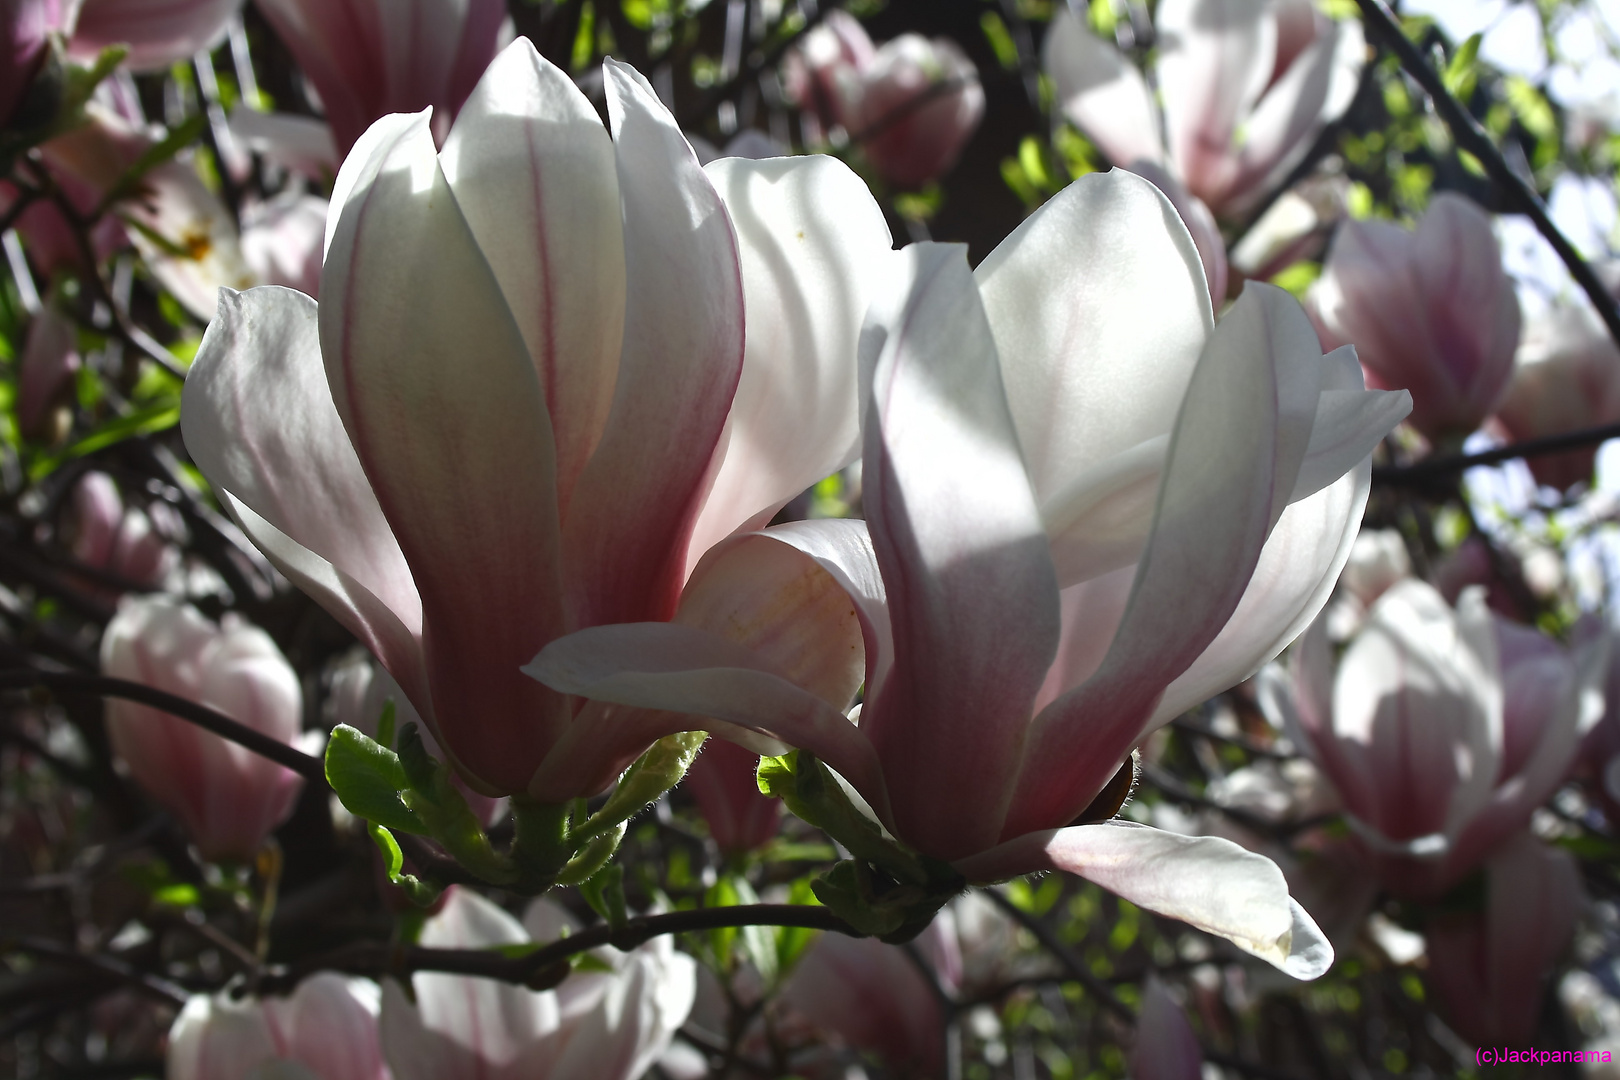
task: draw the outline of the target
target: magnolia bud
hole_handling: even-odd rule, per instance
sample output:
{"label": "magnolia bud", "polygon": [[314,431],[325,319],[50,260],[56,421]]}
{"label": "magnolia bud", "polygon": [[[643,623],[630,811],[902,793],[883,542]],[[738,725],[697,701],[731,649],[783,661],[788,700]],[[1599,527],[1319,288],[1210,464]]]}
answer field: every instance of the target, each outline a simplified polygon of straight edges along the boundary
{"label": "magnolia bud", "polygon": [[1512,281],[1502,269],[1500,251],[1487,215],[1466,198],[1442,192],[1413,230],[1375,220],[1345,222],[1334,240],[1321,277],[1310,295],[1310,305],[1325,347],[1354,344],[1371,388],[1410,389],[1413,405],[1410,422],[1429,439],[1460,439],[1475,430],[1497,405],[1507,387],[1520,328],[1520,312]]}
{"label": "magnolia bud", "polygon": [[[103,674],[140,682],[207,706],[267,735],[290,744],[299,732],[303,701],[298,677],[267,634],[230,616],[218,627],[190,606],[164,596],[126,596],[105,632],[101,649]],[[291,812],[301,781],[295,773],[220,737],[154,708],[111,697],[107,703],[107,724],[114,751],[144,790],[178,817],[205,858],[250,860],[268,835]]]}

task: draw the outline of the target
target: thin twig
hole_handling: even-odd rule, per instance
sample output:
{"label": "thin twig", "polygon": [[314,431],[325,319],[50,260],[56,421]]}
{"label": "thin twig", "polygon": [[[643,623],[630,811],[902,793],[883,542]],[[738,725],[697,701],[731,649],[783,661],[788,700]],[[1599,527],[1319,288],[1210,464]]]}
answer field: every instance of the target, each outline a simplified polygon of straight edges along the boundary
{"label": "thin twig", "polygon": [[183,1005],[190,995],[178,985],[159,976],[140,971],[124,961],[112,956],[81,953],[66,945],[29,935],[7,940],[3,944],[7,947],[62,961],[97,972],[145,993],[149,996],[177,1005]]}
{"label": "thin twig", "polygon": [[1478,159],[1494,185],[1525,213],[1556,252],[1594,306],[1616,343],[1620,345],[1620,309],[1601,281],[1549,217],[1546,207],[1533,186],[1511,168],[1483,126],[1446,90],[1443,82],[1415,45],[1405,35],[1397,19],[1384,0],[1357,0],[1365,22],[1397,57],[1403,69],[1422,87],[1447,125],[1458,145]]}
{"label": "thin twig", "polygon": [[305,753],[196,702],[140,683],[100,675],[30,670],[0,671],[0,690],[24,690],[40,688],[66,693],[78,693],[129,700],[161,710],[228,740],[300,774],[309,780],[326,785],[324,765],[321,759]]}
{"label": "thin twig", "polygon": [[1102,1006],[1119,1018],[1134,1026],[1137,1019],[1135,1011],[1115,994],[1112,988],[1092,972],[1088,966],[1039,918],[1019,907],[997,889],[987,887],[980,892],[1036,937],[1037,941],[1056,959],[1072,979],[1079,982]]}
{"label": "thin twig", "polygon": [[1513,459],[1541,456],[1595,446],[1611,439],[1620,438],[1620,422],[1530,439],[1476,453],[1429,458],[1409,465],[1397,466],[1375,466],[1372,471],[1372,482],[1391,486],[1426,486],[1473,467],[1494,465]]}
{"label": "thin twig", "polygon": [[606,945],[626,952],[660,935],[746,926],[783,926],[833,931],[856,937],[864,936],[831,911],[815,905],[757,904],[681,911],[631,918],[618,928],[601,923],[517,957],[493,949],[444,949],[374,942],[352,944],[267,974],[251,989],[260,995],[289,993],[303,978],[325,969],[372,977],[406,977],[415,972],[441,972],[491,979],[543,989],[556,985],[569,973],[568,961],[575,955]]}

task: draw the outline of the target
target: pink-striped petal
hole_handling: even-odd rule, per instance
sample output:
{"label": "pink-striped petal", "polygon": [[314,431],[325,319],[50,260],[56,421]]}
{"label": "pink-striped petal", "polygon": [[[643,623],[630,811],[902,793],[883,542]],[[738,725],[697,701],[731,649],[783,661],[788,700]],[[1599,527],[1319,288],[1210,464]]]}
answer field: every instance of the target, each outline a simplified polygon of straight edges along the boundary
{"label": "pink-striped petal", "polygon": [[551,432],[541,388],[517,326],[440,169],[425,115],[388,117],[373,128],[387,133],[345,162],[340,185],[345,191],[322,277],[321,344],[334,403],[421,592],[424,616],[423,643],[441,745],[492,793],[522,790],[567,719],[563,701],[521,676],[518,667],[563,629],[558,562],[559,544]]}
{"label": "pink-striped petal", "polygon": [[624,246],[613,145],[594,109],[569,77],[539,55],[527,39],[520,39],[496,58],[465,105],[446,142],[440,161],[450,186],[522,332],[543,389],[556,446],[558,507],[564,520],[577,479],[600,439],[613,395],[622,341],[625,294]]}
{"label": "pink-striped petal", "polygon": [[687,560],[691,567],[712,544],[741,527],[760,527],[793,496],[855,459],[859,440],[857,340],[873,288],[891,265],[891,239],[881,211],[864,183],[837,158],[815,155],[757,161],[733,157],[713,162],[704,169],[724,201],[737,234],[747,320],[744,364],[728,421],[724,457],[693,534]]}
{"label": "pink-striped petal", "polygon": [[742,369],[744,304],[736,241],[723,204],[672,117],[643,78],[628,66],[609,60],[605,72],[623,208],[628,303],[617,385],[603,438],[577,485],[565,524],[564,541],[571,626],[668,618],[674,611],[686,565],[688,543],[716,464],[715,455]]}
{"label": "pink-striped petal", "polygon": [[994,844],[1009,803],[1033,700],[1054,655],[1059,633],[1058,590],[1045,536],[1003,393],[995,343],[961,247],[915,244],[901,253],[910,282],[875,300],[865,333],[884,339],[870,378],[862,475],[867,519],[888,592],[896,659],[881,688],[863,709],[862,726],[884,762],[899,837],[935,857],[956,857]]}

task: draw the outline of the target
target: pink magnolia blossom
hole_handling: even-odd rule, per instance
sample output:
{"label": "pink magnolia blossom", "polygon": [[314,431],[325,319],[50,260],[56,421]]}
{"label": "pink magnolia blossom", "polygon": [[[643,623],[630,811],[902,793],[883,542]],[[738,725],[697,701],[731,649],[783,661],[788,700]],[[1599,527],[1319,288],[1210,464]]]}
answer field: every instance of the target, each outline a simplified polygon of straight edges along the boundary
{"label": "pink magnolia blossom", "polygon": [[229,21],[240,9],[244,0],[82,0],[82,9],[70,45],[70,55],[84,63],[92,60],[106,46],[121,44],[130,46],[125,64],[136,71],[159,71],[178,61],[186,61],[199,51],[211,49],[224,38]]}
{"label": "pink magnolia blossom", "polygon": [[52,304],[47,302],[31,321],[17,369],[16,417],[20,434],[25,438],[50,444],[66,436],[72,416],[62,406],[72,399],[76,373],[83,364],[77,350],[77,334],[74,325]]}
{"label": "pink magnolia blossom", "polygon": [[760,794],[756,777],[759,755],[735,744],[717,739],[709,741],[687,772],[683,787],[693,797],[721,852],[727,854],[745,853],[763,846],[776,836],[782,809],[782,801]]}
{"label": "pink magnolia blossom", "polygon": [[1507,389],[1520,330],[1520,311],[1513,284],[1502,268],[1500,253],[1488,216],[1467,198],[1444,192],[1436,197],[1414,230],[1377,220],[1344,222],[1335,237],[1318,281],[1308,301],[1325,345],[1355,344],[1370,385],[1412,391],[1412,424],[1430,440],[1460,439],[1476,429],[1495,408]]}
{"label": "pink magnolia blossom", "polygon": [[804,45],[787,67],[788,92],[803,108],[816,112],[824,123],[841,125],[862,147],[873,168],[889,182],[901,188],[919,188],[950,170],[982,119],[985,102],[976,67],[953,41],[908,33],[875,48],[858,20],[836,8],[808,35]]}
{"label": "pink magnolia blossom", "polygon": [[192,997],[177,1016],[169,1035],[167,1080],[251,1080],[275,1076],[287,1080],[390,1080],[378,1040],[378,996],[375,984],[323,972],[304,980],[288,998],[237,999],[228,994]]}
{"label": "pink magnolia blossom", "polygon": [[1044,48],[1045,69],[1054,81],[1058,106],[1117,165],[1134,168],[1143,159],[1166,169],[1220,218],[1240,216],[1295,168],[1323,128],[1347,109],[1354,95],[1366,50],[1358,20],[1334,22],[1314,10],[1308,0],[1165,0],[1157,9],[1155,25],[1158,54],[1155,73],[1162,111],[1142,75],[1115,46],[1096,37],[1080,18],[1060,5],[1049,27]]}
{"label": "pink magnolia blossom", "polygon": [[1425,931],[1429,980],[1443,1016],[1462,1038],[1479,1045],[1525,1044],[1533,1036],[1550,972],[1569,944],[1585,897],[1576,863],[1567,852],[1548,847],[1523,830],[1504,843],[1487,865],[1484,911],[1435,913]]}
{"label": "pink magnolia blossom", "polygon": [[[189,161],[169,160],[146,172],[132,195],[117,206],[117,212],[139,227],[126,232],[153,276],[200,320],[212,314],[218,287],[251,285],[253,279],[241,255],[236,226],[228,211],[206,187]],[[161,131],[149,130],[95,103],[86,111],[89,122],[41,146],[42,158],[79,210],[88,214],[114,187],[143,153],[155,144]],[[77,264],[80,259],[67,225],[53,206],[32,206],[18,225],[35,257],[45,265]],[[111,214],[100,225],[114,230],[106,236],[97,235],[98,255],[117,248],[127,235]]]}
{"label": "pink magnolia blossom", "polygon": [[[237,521],[282,572],[322,603],[383,662],[461,773],[477,790],[556,802],[600,792],[652,741],[519,673],[540,647],[569,630],[603,623],[706,618],[721,583],[694,563],[735,529],[760,527],[792,496],[849,461],[856,451],[856,341],[870,283],[888,262],[890,241],[879,208],[857,178],[833,158],[723,159],[703,168],[644,78],[616,61],[605,66],[612,137],[572,81],[520,39],[495,60],[437,154],[427,113],[379,120],[345,161],[334,195],[320,301],[276,287],[224,295],[185,386],[181,421],[188,449]],[[846,701],[861,679],[857,619],[832,585],[797,600],[844,611],[843,653],[823,662],[782,633],[761,647],[810,658],[800,676],[826,698]],[[753,641],[774,628],[724,607],[725,631]],[[727,564],[734,574],[769,574],[777,555]]]}
{"label": "pink magnolia blossom", "polygon": [[[413,975],[414,1002],[391,980],[383,985],[381,1036],[395,1080],[636,1080],[666,1049],[692,1008],[697,966],[664,935],[626,954],[606,947],[592,954],[608,970],[574,973],[556,989],[539,993],[491,980],[431,973]],[[426,921],[419,942],[427,947],[475,949],[554,941],[575,926],[562,908],[544,899],[532,902],[522,923],[473,891],[452,887],[441,910]]]}
{"label": "pink magnolia blossom", "polygon": [[953,994],[960,989],[962,961],[952,914],[946,909],[917,937],[914,947],[933,974],[929,977],[903,947],[885,944],[874,938],[855,938],[823,932],[805,952],[781,990],[780,1000],[819,1032],[848,1047],[877,1055],[894,1076],[924,1078],[940,1076],[944,1065],[945,1013],[939,994]]}
{"label": "pink magnolia blossom", "polygon": [[378,0],[257,0],[258,9],[286,45],[318,94],[339,152],[345,155],[371,124],[391,113],[413,113],[432,108],[435,135],[442,143],[451,123],[510,33],[504,0],[407,0],[403,4]]}
{"label": "pink magnolia blossom", "polygon": [[179,566],[180,552],[173,542],[180,532],[179,518],[167,504],[154,503],[149,513],[137,507],[126,507],[114,481],[104,473],[94,471],[86,473],[73,488],[64,530],[74,557],[83,565],[110,573],[138,587],[156,588]]}
{"label": "pink magnolia blossom", "polygon": [[[706,557],[719,581],[732,553],[772,542],[793,554],[776,589],[789,598],[815,580],[836,581],[861,619],[867,688],[857,724],[783,677],[777,662],[691,625],[598,626],[551,644],[528,669],[552,687],[604,701],[709,717],[713,733],[748,729],[809,750],[851,782],[894,836],[979,882],[1055,867],[1083,875],[1139,904],[1220,934],[1294,972],[1320,974],[1329,951],[1287,893],[1276,865],[1223,840],[1181,836],[1120,822],[1076,825],[1137,743],[1182,711],[1248,676],[1302,630],[1326,601],[1350,548],[1369,485],[1369,451],[1407,409],[1406,395],[1364,391],[1352,350],[1323,356],[1303,311],[1281,290],[1254,284],[1217,326],[1194,244],[1166,199],[1145,180],[1120,170],[1083,177],[1045,205],[970,274],[961,248],[917,244],[902,253],[907,274],[873,304],[863,336],[865,522],[801,522],[732,541]],[[676,722],[652,711],[619,718],[652,734]],[[765,608],[763,578],[741,602]]]}
{"label": "pink magnolia blossom", "polygon": [[[0,5],[0,129],[9,126],[17,109],[37,74],[44,59],[48,35],[54,32],[66,36],[72,33],[81,0],[5,0]],[[34,123],[42,123],[50,117],[28,117]]]}
{"label": "pink magnolia blossom", "polygon": [[[1496,411],[1495,422],[1509,439],[1515,441],[1554,435],[1614,422],[1620,418],[1620,350],[1589,307],[1561,307],[1529,325],[1517,353],[1516,364],[1506,393]],[[1596,447],[1525,458],[1537,481],[1563,490],[1579,482],[1591,480],[1596,456]]]}
{"label": "pink magnolia blossom", "polygon": [[[193,608],[171,598],[126,596],[102,637],[101,658],[103,674],[142,683],[206,705],[258,731],[289,743],[298,735],[303,698],[298,677],[267,634],[230,616],[218,627]],[[206,858],[252,860],[270,832],[290,814],[302,781],[296,774],[216,735],[150,707],[111,697],[107,704],[107,724],[114,751],[144,790],[176,815]]]}
{"label": "pink magnolia blossom", "polygon": [[1184,1010],[1170,995],[1162,983],[1156,979],[1149,979],[1143,993],[1134,1042],[1129,1059],[1130,1080],[1200,1080],[1203,1074],[1203,1052]]}
{"label": "pink magnolia blossom", "polygon": [[1466,590],[1454,611],[1429,584],[1410,578],[1391,587],[1373,606],[1365,625],[1343,654],[1335,674],[1325,628],[1319,623],[1303,637],[1288,676],[1273,668],[1262,673],[1261,705],[1316,761],[1340,794],[1352,824],[1385,887],[1400,895],[1427,900],[1440,896],[1492,855],[1564,779],[1583,732],[1602,712],[1601,682],[1608,656],[1602,637],[1569,650],[1535,630],[1491,614],[1482,588]]}

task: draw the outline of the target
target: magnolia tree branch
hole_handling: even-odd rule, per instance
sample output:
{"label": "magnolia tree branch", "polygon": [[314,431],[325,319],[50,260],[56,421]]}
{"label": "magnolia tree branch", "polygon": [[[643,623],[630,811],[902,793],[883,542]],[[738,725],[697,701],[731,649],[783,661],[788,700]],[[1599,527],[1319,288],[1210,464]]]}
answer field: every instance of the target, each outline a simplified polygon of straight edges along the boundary
{"label": "magnolia tree branch", "polygon": [[1443,481],[1469,468],[1493,465],[1518,458],[1535,457],[1596,446],[1611,439],[1620,438],[1620,423],[1613,423],[1561,434],[1539,437],[1476,453],[1430,458],[1409,465],[1373,467],[1372,482],[1392,486],[1424,486]]}
{"label": "magnolia tree branch", "polygon": [[321,971],[335,971],[374,978],[406,978],[417,972],[441,972],[496,980],[543,990],[559,985],[569,974],[572,956],[607,945],[626,952],[664,934],[753,926],[781,926],[832,931],[855,937],[865,936],[826,908],[807,905],[759,904],[708,908],[629,918],[619,927],[601,923],[520,955],[498,949],[447,949],[374,942],[352,944],[267,973],[243,990],[259,995],[284,994],[294,989],[302,979]]}
{"label": "magnolia tree branch", "polygon": [[1357,0],[1365,23],[1399,60],[1403,69],[1424,89],[1460,147],[1480,161],[1490,179],[1532,222],[1554,249],[1589,299],[1615,341],[1620,345],[1620,308],[1594,272],[1549,217],[1544,203],[1531,184],[1513,170],[1484,128],[1446,89],[1443,82],[1416,46],[1405,35],[1396,17],[1383,0]]}
{"label": "magnolia tree branch", "polygon": [[119,698],[156,708],[237,744],[322,785],[327,784],[321,759],[305,753],[196,702],[143,684],[101,675],[14,669],[0,672],[0,690],[30,690],[39,689]]}

